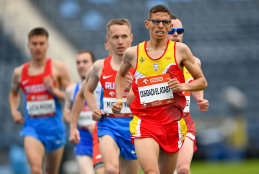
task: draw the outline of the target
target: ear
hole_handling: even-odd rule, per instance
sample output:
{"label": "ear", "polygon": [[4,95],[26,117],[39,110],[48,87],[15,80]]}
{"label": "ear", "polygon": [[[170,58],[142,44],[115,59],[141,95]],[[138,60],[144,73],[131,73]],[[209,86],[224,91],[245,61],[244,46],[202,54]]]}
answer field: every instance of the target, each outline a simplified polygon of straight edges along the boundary
{"label": "ear", "polygon": [[109,43],[109,38],[110,37],[106,36],[106,42]]}
{"label": "ear", "polygon": [[144,23],[147,29],[150,29],[150,21],[146,20],[145,19]]}
{"label": "ear", "polygon": [[105,43],[104,46],[104,48],[107,50],[105,51],[109,51],[108,44],[109,43]]}
{"label": "ear", "polygon": [[169,31],[171,31],[173,27],[173,24],[171,22],[169,26]]}

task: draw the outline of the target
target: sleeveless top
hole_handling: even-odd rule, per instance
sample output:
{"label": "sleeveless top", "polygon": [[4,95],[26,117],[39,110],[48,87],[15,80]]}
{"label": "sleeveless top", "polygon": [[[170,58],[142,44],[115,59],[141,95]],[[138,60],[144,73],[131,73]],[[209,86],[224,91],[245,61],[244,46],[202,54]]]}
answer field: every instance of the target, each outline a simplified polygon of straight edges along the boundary
{"label": "sleeveless top", "polygon": [[[44,84],[43,81],[46,76],[50,76],[52,79],[51,59],[48,59],[43,73],[39,75],[32,76],[28,75],[28,69],[30,62],[26,62],[22,70],[21,80],[20,87],[24,91],[25,95],[25,122],[24,126],[30,126],[34,127],[37,131],[44,132],[50,132],[58,129],[62,130],[66,129],[62,120],[62,113],[61,104],[57,97],[52,94]],[[54,80],[54,85],[56,88],[56,83]]]}
{"label": "sleeveless top", "polygon": [[[181,83],[185,83],[184,79],[183,72],[179,67],[176,60],[175,53],[175,42],[168,40],[166,48],[163,54],[160,58],[156,59],[151,58],[148,54],[146,50],[146,41],[141,43],[137,47],[137,61],[135,70],[134,75],[134,81],[132,85],[132,88],[135,95],[135,98],[131,104],[130,108],[133,114],[138,116],[141,120],[155,124],[168,124],[174,121],[180,120],[183,116],[183,110],[186,104],[186,100],[182,92],[171,91],[165,78],[175,78]],[[153,107],[144,108],[145,104],[141,103],[142,101],[149,102],[148,100],[154,100],[151,104]],[[147,105],[151,103],[147,103]]]}
{"label": "sleeveless top", "polygon": [[[97,122],[98,135],[107,130],[108,131],[112,131],[113,135],[115,135],[124,139],[130,141],[131,135],[129,127],[129,123],[132,119],[133,115],[130,110],[130,109],[126,104],[126,97],[128,93],[127,89],[124,91],[123,98],[123,105],[122,112],[119,114],[113,114],[111,108],[114,102],[116,102],[115,83],[115,79],[117,72],[118,71],[113,70],[110,63],[112,58],[112,56],[110,56],[106,58],[105,57],[104,64],[100,78],[100,82],[102,87],[101,101],[101,105],[100,109],[103,109],[106,115],[102,117],[100,121]],[[133,73],[133,67],[130,71],[132,75]]]}
{"label": "sleeveless top", "polygon": [[[191,92],[189,91],[184,91],[184,95],[186,98],[186,106],[184,110],[184,116],[186,116],[190,114],[190,98]],[[189,83],[193,81],[194,80],[193,78],[186,68],[185,66],[184,69],[184,73],[185,83]]]}
{"label": "sleeveless top", "polygon": [[[81,112],[78,121],[78,128],[81,129],[88,129],[88,125],[89,126],[95,123],[97,121],[92,120],[92,112],[89,106],[88,106],[86,101],[85,101],[83,110]],[[98,83],[98,85],[95,91],[94,92],[96,99],[97,104],[100,108],[100,103],[101,87],[100,83]],[[75,87],[72,96],[72,102],[74,105],[74,102],[76,95],[80,89],[81,87],[81,82],[78,82]]]}

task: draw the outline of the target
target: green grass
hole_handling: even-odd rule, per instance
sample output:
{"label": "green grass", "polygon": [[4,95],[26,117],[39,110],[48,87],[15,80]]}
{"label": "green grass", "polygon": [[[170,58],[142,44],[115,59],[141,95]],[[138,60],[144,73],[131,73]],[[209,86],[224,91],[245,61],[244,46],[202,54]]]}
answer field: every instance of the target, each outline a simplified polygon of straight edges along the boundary
{"label": "green grass", "polygon": [[[234,161],[236,162],[230,161],[210,162],[197,161],[193,161],[191,165],[191,174],[259,174],[259,160],[246,160],[244,161]],[[144,174],[142,170],[139,174]]]}

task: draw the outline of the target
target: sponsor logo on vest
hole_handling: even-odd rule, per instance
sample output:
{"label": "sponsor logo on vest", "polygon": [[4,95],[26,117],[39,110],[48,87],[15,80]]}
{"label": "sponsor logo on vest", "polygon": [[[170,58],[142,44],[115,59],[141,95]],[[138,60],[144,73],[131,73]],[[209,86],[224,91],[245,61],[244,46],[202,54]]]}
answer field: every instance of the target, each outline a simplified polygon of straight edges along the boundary
{"label": "sponsor logo on vest", "polygon": [[167,57],[164,59],[171,60],[171,57]]}
{"label": "sponsor logo on vest", "polygon": [[158,63],[153,63],[153,69],[156,73],[158,70]]}
{"label": "sponsor logo on vest", "polygon": [[22,81],[22,85],[24,85],[28,83],[30,79],[29,79]]}
{"label": "sponsor logo on vest", "polygon": [[106,79],[112,76],[112,75],[107,76],[103,75],[103,79]]}
{"label": "sponsor logo on vest", "polygon": [[140,60],[141,64],[145,62],[144,61],[147,59],[142,57],[141,58]]}

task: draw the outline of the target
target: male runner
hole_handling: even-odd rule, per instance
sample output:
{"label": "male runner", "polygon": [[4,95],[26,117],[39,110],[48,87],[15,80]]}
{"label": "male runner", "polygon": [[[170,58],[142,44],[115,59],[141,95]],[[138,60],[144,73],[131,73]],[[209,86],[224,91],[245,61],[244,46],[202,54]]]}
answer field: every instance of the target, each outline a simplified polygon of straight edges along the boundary
{"label": "male runner", "polygon": [[[78,129],[80,133],[81,137],[81,139],[80,143],[75,146],[75,152],[79,168],[79,173],[82,174],[93,174],[94,172],[92,165],[93,161],[92,159],[93,149],[93,140],[92,135],[95,124],[95,121],[92,120],[92,112],[86,102],[84,106],[81,111],[78,122]],[[79,82],[75,85],[70,86],[66,90],[66,95],[65,104],[63,112],[64,116],[65,117],[67,122],[70,122],[71,118],[71,112],[72,104],[74,104],[76,94],[77,94],[81,87],[82,83],[85,78],[86,74],[94,62],[94,56],[91,52],[87,51],[82,51],[80,52],[79,52],[76,58],[78,72],[81,78],[81,82]],[[100,105],[101,86],[99,85],[95,93],[97,104],[98,105]]]}
{"label": "male runner", "polygon": [[[185,141],[181,149],[180,149],[178,158],[177,163],[177,174],[189,174],[190,172],[190,166],[193,155],[193,153],[198,150],[197,149],[195,137],[196,131],[194,123],[191,118],[189,110],[190,106],[190,92],[186,91],[184,93],[185,97],[186,95],[187,104],[184,110],[184,117],[183,117],[186,123],[187,127],[187,134],[185,138]],[[168,34],[167,38],[173,41],[182,43],[183,39],[184,31],[184,29],[181,22],[179,18],[173,15],[171,15],[171,23],[173,26],[172,30],[168,32]],[[207,111],[209,105],[208,100],[203,99],[203,91],[195,91],[197,92],[192,92],[192,94],[194,98],[197,102],[200,111],[203,112]],[[189,83],[193,81],[192,77],[186,68],[184,66],[184,69],[185,83]],[[201,63],[199,59],[195,57],[194,58],[196,63],[201,67]]]}
{"label": "male runner", "polygon": [[[74,102],[73,110],[71,127],[70,140],[72,143],[77,144],[80,142],[80,137],[77,137],[78,134],[77,133],[78,130],[74,128],[74,127],[78,121],[80,111],[83,109],[83,105],[82,104],[84,101],[84,94],[85,88],[90,77],[91,72],[92,70],[92,66],[87,72],[86,77],[82,83],[82,86],[77,94],[76,94]],[[104,174],[104,167],[101,155],[100,153],[99,144],[97,132],[97,124],[95,124],[92,137],[93,139],[93,155],[92,157],[93,161],[93,165],[95,172],[95,174]],[[110,47],[110,44],[106,43],[104,45],[105,49],[109,52],[109,56],[113,55],[112,54],[112,51]]]}
{"label": "male runner", "polygon": [[[122,108],[122,104],[121,100],[125,86],[126,76],[128,72],[132,67],[135,69],[132,89],[136,97],[133,101],[130,107],[134,117],[130,124],[130,130],[140,164],[144,172],[150,174],[157,173],[173,173],[176,163],[179,151],[182,146],[187,129],[183,118],[183,110],[186,104],[186,101],[182,91],[196,91],[203,90],[207,87],[207,83],[200,68],[195,62],[192,54],[189,48],[184,44],[171,41],[167,39],[167,34],[172,28],[169,9],[163,5],[155,5],[149,12],[149,19],[145,21],[145,25],[150,31],[150,40],[146,42],[142,42],[137,46],[129,48],[125,53],[123,58],[123,62],[118,72],[115,85],[117,102],[113,104],[112,108],[114,113],[119,113]],[[183,68],[185,66],[190,73],[194,78],[194,81],[190,83],[184,83]]]}
{"label": "male runner", "polygon": [[[97,125],[100,149],[104,164],[105,173],[117,174],[120,170],[120,174],[137,174],[139,171],[139,165],[136,156],[134,146],[131,144],[130,139],[129,123],[132,119],[133,116],[128,107],[126,107],[122,110],[122,114],[113,114],[111,110],[112,103],[116,101],[115,88],[115,77],[122,61],[122,57],[126,49],[131,46],[133,36],[131,33],[131,24],[125,19],[116,19],[110,21],[107,25],[107,35],[106,39],[113,51],[113,55],[101,60],[95,62],[90,79],[85,92],[86,99],[93,113],[93,119],[98,121]],[[98,108],[94,101],[93,91],[100,80],[103,90],[103,98],[102,111]],[[132,84],[132,75],[128,74],[127,77],[126,88],[124,88],[124,105],[126,100],[126,96]]]}
{"label": "male runner", "polygon": [[[63,152],[66,137],[65,132],[65,127],[62,118],[61,102],[65,97],[65,93],[61,91],[61,88],[65,89],[68,86],[72,84],[72,82],[67,67],[61,62],[46,57],[46,53],[49,45],[48,42],[48,32],[43,28],[36,28],[31,30],[28,36],[29,41],[28,43],[28,47],[31,53],[32,60],[14,69],[13,81],[9,98],[10,105],[13,118],[16,123],[24,124],[24,127],[20,134],[24,139],[24,146],[27,158],[30,165],[32,174],[39,174],[43,173],[42,167],[43,159],[46,150],[45,170],[47,174],[57,174],[58,172]],[[25,105],[25,118],[22,117],[21,113],[17,110],[20,102],[19,90],[21,87],[26,96]]]}

